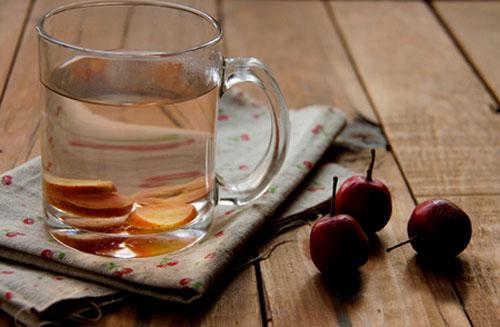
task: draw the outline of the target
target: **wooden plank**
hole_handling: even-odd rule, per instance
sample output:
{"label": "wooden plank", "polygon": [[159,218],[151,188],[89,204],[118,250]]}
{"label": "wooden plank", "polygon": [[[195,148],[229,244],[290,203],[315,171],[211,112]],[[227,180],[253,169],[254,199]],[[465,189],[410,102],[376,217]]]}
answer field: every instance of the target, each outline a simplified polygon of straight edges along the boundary
{"label": "wooden plank", "polygon": [[[454,265],[450,265],[449,270],[444,272],[451,276],[454,284],[459,293],[467,312],[475,326],[500,326],[500,255],[500,245],[498,241],[500,237],[500,223],[498,218],[500,214],[500,196],[450,196],[446,197],[462,208],[471,218],[473,229],[472,239],[468,247],[458,258]],[[420,202],[429,198],[418,198]]]}
{"label": "wooden plank", "polygon": [[[145,319],[144,322],[151,326],[188,326],[192,325],[199,326],[262,326],[259,307],[255,300],[258,296],[254,267],[252,266],[241,273],[224,288],[223,294],[215,295],[203,301],[205,302],[186,307],[177,307],[169,308],[167,304],[155,303],[148,311],[146,307],[139,311],[147,317],[149,311],[154,314],[150,317]],[[248,287],[245,285],[253,285],[253,287]]]}
{"label": "wooden plank", "polygon": [[[253,6],[246,2],[233,2],[225,1],[224,9],[226,44],[229,50],[228,54],[232,56],[253,56],[262,60],[274,73],[290,107],[299,107],[315,104],[332,104],[341,108],[351,117],[360,112],[372,120],[376,120],[369,103],[364,95],[340,42],[336,36],[325,37],[325,26],[329,26],[328,18],[321,3],[295,3],[274,1],[256,2]],[[307,15],[307,19],[300,16],[303,9]],[[265,28],[255,23],[260,21]],[[294,33],[289,31],[294,26]],[[237,23],[237,18],[242,23]]]}
{"label": "wooden plank", "polygon": [[[381,150],[375,175],[388,183],[394,197],[394,212],[391,222],[379,235],[373,246],[373,254],[368,264],[361,269],[361,283],[353,283],[353,289],[349,290],[327,287],[310,261],[308,251],[309,227],[304,227],[285,234],[272,241],[263,251],[267,251],[278,242],[291,239],[295,241],[279,247],[268,260],[261,262],[262,276],[267,303],[267,323],[278,326],[303,325],[319,326],[342,325],[450,325],[467,326],[468,322],[451,284],[446,278],[423,272],[413,259],[413,253],[410,248],[389,256],[384,254],[383,248],[406,235],[406,221],[414,205],[411,196],[391,154]],[[275,74],[282,86],[290,106],[298,106],[313,103],[321,99],[329,102],[334,101],[351,114],[360,103],[371,109],[322,3],[278,2],[236,2],[228,1],[223,3],[228,51],[230,55],[254,55],[264,60]],[[357,171],[365,171],[367,160],[367,153],[336,157],[345,166]],[[312,85],[311,90],[306,89],[305,85]]]}
{"label": "wooden plank", "polygon": [[467,2],[459,1],[450,1],[442,2],[438,1],[433,3],[434,8],[442,18],[457,40],[461,47],[470,59],[481,75],[483,79],[494,93],[498,102],[500,99],[500,64],[499,60],[500,56],[500,3],[488,1]]}
{"label": "wooden plank", "polygon": [[120,305],[115,309],[111,311],[104,311],[103,316],[95,325],[102,327],[128,327],[137,326],[136,321],[138,317],[138,310],[139,304],[136,298]]}
{"label": "wooden plank", "polygon": [[460,194],[500,194],[500,127],[500,116],[493,113],[490,108],[494,102],[426,5],[419,2],[334,2],[330,3],[369,93],[375,105],[386,133],[415,195]]}
{"label": "wooden plank", "polygon": [[0,102],[2,98],[2,95],[11,65],[14,59],[17,44],[23,29],[25,18],[29,13],[28,11],[30,2],[29,0],[0,0],[0,43],[2,46],[0,50]]}
{"label": "wooden plank", "polygon": [[27,156],[36,140],[36,135],[39,122],[39,113],[38,92],[39,88],[38,73],[38,55],[36,39],[36,33],[34,28],[37,20],[43,13],[57,5],[63,3],[68,3],[72,1],[56,1],[42,0],[35,3],[27,25],[11,75],[0,108],[0,136],[0,149],[2,149],[2,153],[0,157],[0,171],[4,171],[13,167],[17,164],[22,163]]}

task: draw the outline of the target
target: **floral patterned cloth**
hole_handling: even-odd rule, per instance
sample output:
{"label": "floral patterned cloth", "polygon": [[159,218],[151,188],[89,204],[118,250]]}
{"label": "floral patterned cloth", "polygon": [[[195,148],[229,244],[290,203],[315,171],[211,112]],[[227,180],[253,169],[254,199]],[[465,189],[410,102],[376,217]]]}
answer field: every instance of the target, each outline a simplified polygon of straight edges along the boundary
{"label": "floral patterned cloth", "polygon": [[[195,246],[175,254],[139,259],[115,259],[96,256],[71,250],[54,241],[45,231],[42,216],[40,158],[35,159],[2,175],[0,182],[0,256],[9,260],[0,263],[0,298],[10,306],[34,308],[40,311],[60,300],[90,296],[98,297],[115,293],[117,289],[155,297],[160,299],[188,303],[202,296],[233,262],[234,258],[279,205],[298,185],[314,166],[345,125],[345,119],[341,112],[325,106],[313,106],[291,112],[291,139],[289,151],[283,168],[266,193],[254,203],[242,208],[217,207],[214,222],[207,237]],[[218,153],[216,169],[231,177],[250,171],[263,150],[259,145],[267,144],[268,134],[261,132],[269,126],[265,109],[236,97],[223,99],[218,118]],[[288,212],[300,210],[324,200],[329,196],[330,180],[333,172],[345,177],[349,174],[339,166],[329,164],[318,171]],[[38,271],[31,266],[39,267],[54,273]]]}

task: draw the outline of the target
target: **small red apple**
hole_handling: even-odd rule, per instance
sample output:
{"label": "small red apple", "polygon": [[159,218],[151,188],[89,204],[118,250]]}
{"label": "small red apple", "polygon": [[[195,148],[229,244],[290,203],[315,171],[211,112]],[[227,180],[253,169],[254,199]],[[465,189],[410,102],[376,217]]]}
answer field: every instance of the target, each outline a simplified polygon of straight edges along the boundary
{"label": "small red apple", "polygon": [[466,248],[471,238],[472,232],[472,228],[470,219],[467,214],[456,205],[450,201],[441,199],[433,199],[421,203],[416,206],[412,213],[408,223],[407,230],[409,240],[398,244],[388,249],[387,252],[407,243],[411,243],[412,247],[421,255],[425,257],[436,258],[440,258],[455,257]]}
{"label": "small red apple", "polygon": [[323,273],[332,274],[352,270],[366,263],[369,253],[369,247],[368,238],[359,224],[353,217],[343,214],[335,215],[335,190],[338,179],[335,175],[333,186],[331,211],[330,214],[319,219],[315,222],[311,230],[310,237],[310,252],[311,258],[315,266]]}
{"label": "small red apple", "polygon": [[375,150],[372,148],[371,153],[372,158],[366,176],[353,176],[347,179],[340,187],[336,197],[338,212],[342,214],[348,214],[357,220],[367,234],[370,234],[380,230],[388,223],[392,212],[392,203],[390,191],[384,183],[371,177],[375,160]]}

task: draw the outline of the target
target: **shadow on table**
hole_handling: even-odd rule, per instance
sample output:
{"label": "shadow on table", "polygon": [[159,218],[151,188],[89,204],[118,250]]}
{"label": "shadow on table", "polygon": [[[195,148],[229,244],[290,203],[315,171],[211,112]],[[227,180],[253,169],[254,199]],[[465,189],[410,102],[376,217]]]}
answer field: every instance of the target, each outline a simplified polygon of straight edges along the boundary
{"label": "shadow on table", "polygon": [[[407,263],[407,273],[411,273],[411,266],[413,265],[419,267],[425,275],[432,288],[436,291],[434,293],[438,301],[449,302],[455,302],[458,295],[461,302],[464,302],[467,296],[466,289],[461,289],[459,294],[456,289],[458,283],[459,284],[464,283],[464,267],[468,263],[459,257],[455,257],[446,259],[433,260],[417,254]],[[449,282],[453,285],[453,290],[446,289]]]}

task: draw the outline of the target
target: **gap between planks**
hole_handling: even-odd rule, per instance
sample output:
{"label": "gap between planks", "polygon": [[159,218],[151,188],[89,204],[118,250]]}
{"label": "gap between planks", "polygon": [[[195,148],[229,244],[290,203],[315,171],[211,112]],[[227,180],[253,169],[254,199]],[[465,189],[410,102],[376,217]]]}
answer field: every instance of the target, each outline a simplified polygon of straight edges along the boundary
{"label": "gap between planks", "polygon": [[351,65],[366,97],[367,98],[374,113],[377,118],[377,123],[380,128],[389,147],[392,156],[399,170],[408,191],[414,203],[417,204],[417,199],[409,183],[409,181],[403,169],[399,159],[393,149],[391,142],[383,125],[382,122],[381,116],[367,87],[366,83],[354,58],[352,51],[344,34],[336,18],[332,7],[329,5],[328,0],[323,0],[324,6],[335,31],[339,38]]}
{"label": "gap between planks", "polygon": [[485,89],[496,103],[496,108],[494,108],[494,112],[500,110],[500,100],[499,98],[491,86],[486,80],[485,76],[484,76],[476,65],[471,57],[466,50],[464,45],[460,41],[452,30],[451,26],[448,25],[443,16],[437,9],[434,3],[429,1],[426,1],[427,6],[443,29],[451,40],[458,51],[480,81]]}

